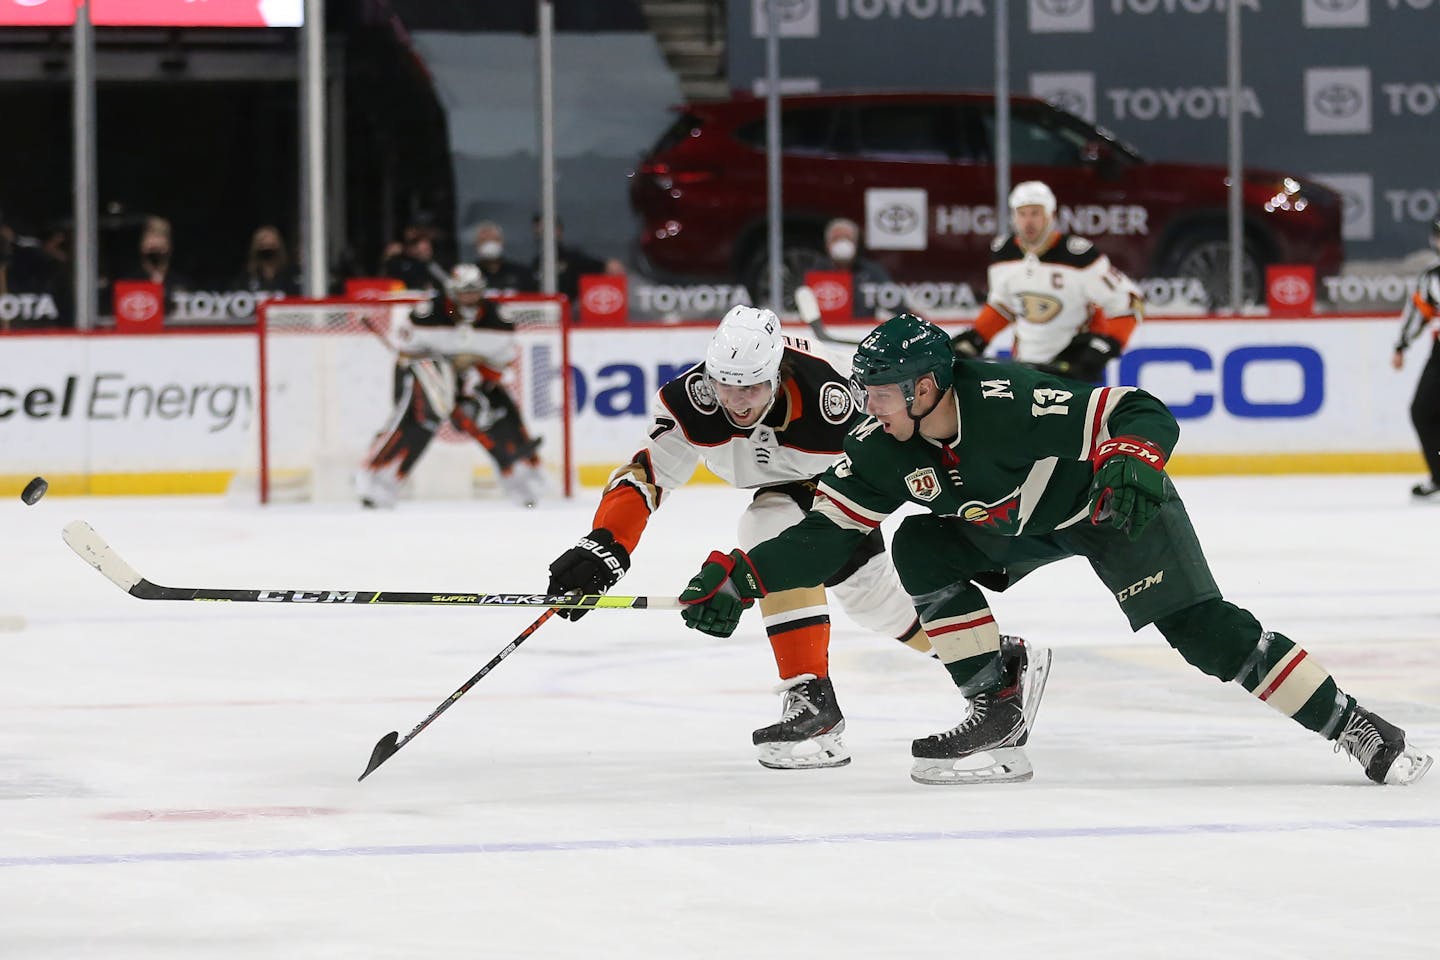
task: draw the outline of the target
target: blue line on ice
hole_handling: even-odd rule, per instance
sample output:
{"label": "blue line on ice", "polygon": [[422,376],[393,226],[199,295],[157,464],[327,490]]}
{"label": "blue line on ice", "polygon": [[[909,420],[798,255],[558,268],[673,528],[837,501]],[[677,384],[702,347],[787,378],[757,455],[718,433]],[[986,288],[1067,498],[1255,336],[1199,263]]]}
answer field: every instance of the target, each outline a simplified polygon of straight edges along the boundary
{"label": "blue line on ice", "polygon": [[1310,831],[1414,830],[1440,828],[1440,819],[1308,821],[1284,823],[1204,823],[1094,827],[1066,827],[896,833],[846,833],[842,834],[649,838],[466,844],[455,843],[325,848],[286,848],[243,850],[177,851],[21,857],[0,857],[0,868],[134,864],[165,862],[223,862],[309,858],[361,858],[409,856],[505,854],[699,848],[803,846],[831,844],[1038,840],[1283,833]]}

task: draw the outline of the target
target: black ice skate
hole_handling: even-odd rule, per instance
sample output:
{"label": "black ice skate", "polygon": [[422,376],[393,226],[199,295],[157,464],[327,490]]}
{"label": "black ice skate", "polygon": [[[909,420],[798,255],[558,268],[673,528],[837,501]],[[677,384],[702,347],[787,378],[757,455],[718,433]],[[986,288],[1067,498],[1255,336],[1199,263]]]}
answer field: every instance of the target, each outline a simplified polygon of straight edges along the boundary
{"label": "black ice skate", "polygon": [[1412,498],[1419,501],[1440,503],[1440,484],[1432,479],[1415,485],[1411,489]]}
{"label": "black ice skate", "polygon": [[783,694],[782,715],[779,722],[753,732],[753,741],[758,750],[758,760],[761,765],[773,769],[801,769],[835,767],[848,764],[851,758],[841,741],[844,722],[830,678],[819,678],[811,674],[803,674],[785,681],[777,687],[777,692]]}
{"label": "black ice skate", "polygon": [[1432,758],[1407,745],[1404,731],[1356,704],[1335,744],[1336,752],[1343,751],[1361,763],[1368,778],[1379,784],[1406,785],[1418,781],[1429,769],[1433,762]]}
{"label": "black ice skate", "polygon": [[1052,655],[1050,649],[1027,646],[1019,637],[1002,637],[1002,673],[1005,685],[998,691],[976,695],[970,699],[971,713],[961,724],[947,731],[912,742],[912,780],[924,784],[960,784],[1014,782],[1032,779],[1033,769],[1023,749],[1045,688]]}

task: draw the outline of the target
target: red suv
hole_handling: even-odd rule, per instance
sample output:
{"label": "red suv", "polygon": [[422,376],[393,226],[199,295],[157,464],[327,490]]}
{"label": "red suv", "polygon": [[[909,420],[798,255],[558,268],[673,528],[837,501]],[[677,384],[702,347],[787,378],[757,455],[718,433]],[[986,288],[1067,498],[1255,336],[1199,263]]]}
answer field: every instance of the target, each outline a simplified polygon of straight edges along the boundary
{"label": "red suv", "polygon": [[[877,229],[915,224],[915,212],[874,209],[888,194],[872,194],[870,229],[865,236],[865,253],[899,282],[962,281],[983,292],[991,238],[1009,226],[994,210],[994,95],[955,93],[861,93],[788,96],[782,99],[784,255],[787,278],[824,263],[822,233],[825,222],[840,215],[866,225],[867,190],[899,189],[921,199],[924,227],[907,241],[908,249],[877,249]],[[1012,98],[1012,183],[1035,178],[1049,183],[1060,200],[1061,228],[1095,236],[1115,264],[1133,277],[1198,278],[1216,301],[1228,301],[1227,172],[1222,166],[1150,162],[1103,130],[1038,98]],[[765,99],[743,96],[728,101],[688,104],[632,174],[631,204],[643,218],[640,251],[656,273],[672,278],[744,281],[758,295],[766,269]],[[1291,174],[1251,169],[1245,173],[1245,289],[1257,293],[1264,264],[1309,262],[1321,276],[1337,272],[1342,258],[1341,199],[1334,191]]]}

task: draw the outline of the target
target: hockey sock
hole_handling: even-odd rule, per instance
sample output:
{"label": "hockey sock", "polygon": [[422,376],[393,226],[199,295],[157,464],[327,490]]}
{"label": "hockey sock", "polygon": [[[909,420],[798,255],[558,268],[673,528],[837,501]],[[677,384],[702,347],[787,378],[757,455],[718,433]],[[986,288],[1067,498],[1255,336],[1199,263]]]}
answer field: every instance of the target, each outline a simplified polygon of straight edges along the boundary
{"label": "hockey sock", "polygon": [[900,642],[921,653],[934,654],[933,647],[929,637],[917,618],[908,632],[904,635],[897,638]]}
{"label": "hockey sock", "polygon": [[978,588],[968,583],[956,583],[931,593],[911,597],[925,634],[956,685],[966,697],[998,689],[1001,683],[1000,660],[1000,634],[994,618]]}
{"label": "hockey sock", "polygon": [[1259,699],[1307,728],[1329,739],[1336,738],[1356,702],[1340,690],[1328,671],[1305,651],[1284,635],[1266,631],[1262,635],[1234,680]]}
{"label": "hockey sock", "polygon": [[781,591],[768,595],[759,602],[780,678],[789,679],[802,674],[810,674],[822,678],[828,676],[828,651],[830,624],[824,589],[818,587]]}

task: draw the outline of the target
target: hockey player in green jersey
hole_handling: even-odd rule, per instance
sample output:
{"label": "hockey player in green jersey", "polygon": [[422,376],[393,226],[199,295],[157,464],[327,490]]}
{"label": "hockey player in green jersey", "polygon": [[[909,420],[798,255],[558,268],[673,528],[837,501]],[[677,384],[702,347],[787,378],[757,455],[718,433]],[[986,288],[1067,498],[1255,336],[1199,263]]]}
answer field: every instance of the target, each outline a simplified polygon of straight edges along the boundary
{"label": "hockey player in green jersey", "polygon": [[681,596],[686,625],[717,636],[732,634],[743,609],[767,593],[822,582],[864,536],[907,502],[929,511],[906,518],[894,533],[891,556],[931,641],[971,710],[957,727],[913,742],[913,780],[941,784],[1026,780],[1033,772],[1024,750],[1048,670],[1049,653],[1002,636],[980,588],[1001,591],[1046,563],[1081,555],[1113,594],[1135,631],[1152,622],[1189,664],[1222,681],[1233,681],[1356,759],[1376,783],[1411,783],[1425,774],[1433,759],[1407,744],[1404,731],[1357,704],[1305,650],[1220,595],[1184,507],[1163,467],[1179,437],[1176,421],[1160,400],[1134,387],[1095,387],[1014,364],[991,364],[956,358],[943,331],[920,318],[904,313],[885,322],[863,340],[854,357],[854,377],[870,415],[845,438],[844,455],[822,478],[813,508],[802,521],[749,551],[713,552]]}

